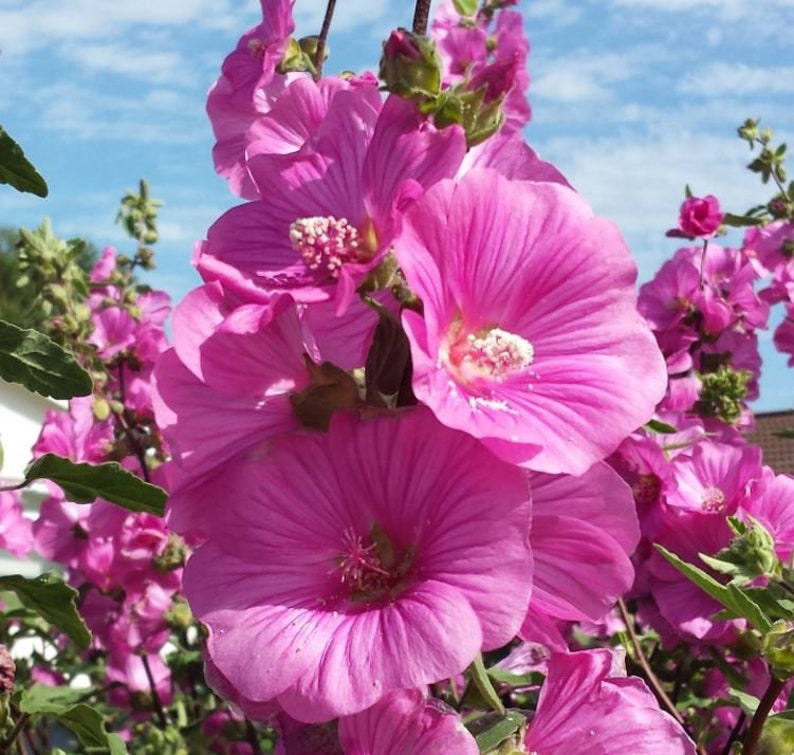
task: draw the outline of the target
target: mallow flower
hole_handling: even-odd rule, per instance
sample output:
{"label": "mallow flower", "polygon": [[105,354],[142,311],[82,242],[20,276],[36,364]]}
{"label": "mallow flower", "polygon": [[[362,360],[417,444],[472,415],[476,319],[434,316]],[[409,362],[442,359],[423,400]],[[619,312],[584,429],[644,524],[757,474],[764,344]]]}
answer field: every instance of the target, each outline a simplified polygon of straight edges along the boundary
{"label": "mallow flower", "polygon": [[303,722],[318,722],[363,711],[394,690],[417,687],[462,673],[481,651],[501,647],[516,635],[529,603],[532,580],[532,555],[528,540],[532,505],[524,471],[499,460],[470,436],[447,429],[422,407],[363,419],[349,413],[335,414],[328,433],[294,433],[230,463],[227,473],[235,493],[214,510],[208,541],[199,547],[186,566],[184,586],[194,614],[209,630],[205,649],[217,675],[233,687],[233,696],[253,706],[273,700],[290,716]]}
{"label": "mallow flower", "polygon": [[511,181],[493,170],[473,169],[457,181],[438,182],[405,214],[403,231],[394,248],[410,288],[423,301],[423,313],[404,311],[402,320],[412,347],[414,393],[445,424],[473,435],[503,459],[539,472],[580,474],[613,451],[628,434],[649,419],[666,386],[666,367],[653,337],[636,310],[634,288],[636,268],[614,224],[595,217],[586,202],[573,190],[553,182]]}

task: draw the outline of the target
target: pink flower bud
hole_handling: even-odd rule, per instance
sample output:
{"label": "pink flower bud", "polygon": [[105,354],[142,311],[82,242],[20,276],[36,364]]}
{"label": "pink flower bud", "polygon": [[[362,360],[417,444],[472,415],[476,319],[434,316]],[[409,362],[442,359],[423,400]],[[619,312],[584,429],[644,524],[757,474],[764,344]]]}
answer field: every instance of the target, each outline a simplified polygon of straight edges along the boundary
{"label": "pink flower bud", "polygon": [[682,234],[688,237],[703,238],[709,238],[713,236],[722,222],[724,215],[720,210],[718,199],[711,194],[703,198],[689,197],[683,202],[680,209],[678,227]]}

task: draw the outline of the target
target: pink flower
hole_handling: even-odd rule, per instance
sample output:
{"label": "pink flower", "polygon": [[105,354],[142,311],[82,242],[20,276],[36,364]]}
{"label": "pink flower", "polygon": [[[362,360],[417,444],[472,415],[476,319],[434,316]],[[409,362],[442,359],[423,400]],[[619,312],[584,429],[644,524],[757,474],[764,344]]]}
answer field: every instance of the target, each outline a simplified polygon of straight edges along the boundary
{"label": "pink flower", "polygon": [[340,314],[349,306],[357,286],[385,255],[398,228],[403,209],[428,186],[455,173],[465,153],[464,137],[458,126],[436,131],[411,103],[391,96],[378,114],[367,86],[337,93],[311,146],[299,156],[255,155],[247,163],[261,199],[229,210],[211,227],[196,264],[205,281],[219,280],[225,289],[247,300],[273,291],[289,292],[298,302],[336,300]]}
{"label": "pink flower", "polygon": [[423,300],[423,315],[406,311],[402,318],[412,348],[414,393],[444,424],[468,432],[505,460],[539,471],[579,474],[612,452],[628,434],[649,419],[666,386],[666,367],[653,337],[636,310],[633,285],[637,271],[614,225],[595,217],[578,194],[559,184],[510,181],[491,170],[472,170],[457,183],[445,180],[433,188],[406,214],[404,231],[394,247],[410,287]]}
{"label": "pink flower", "polygon": [[5,550],[20,558],[25,557],[33,545],[32,522],[24,517],[18,493],[1,491],[0,496],[0,548]]}
{"label": "pink flower", "polygon": [[396,755],[400,753],[433,754],[453,753],[457,755],[476,755],[480,752],[475,739],[464,727],[458,714],[439,700],[427,697],[420,689],[394,691],[370,708],[360,713],[343,718],[339,721],[339,739],[345,755]]}
{"label": "pink flower", "polygon": [[660,755],[695,755],[695,746],[671,716],[660,709],[655,698],[643,681],[636,677],[627,677],[621,654],[605,649],[584,651],[568,654],[554,654],[548,664],[548,674],[540,694],[537,709],[524,742],[529,752],[539,755],[565,755],[588,752],[600,755]]}
{"label": "pink flower", "polygon": [[499,647],[515,637],[529,602],[533,565],[529,546],[530,502],[524,472],[498,460],[472,438],[443,428],[426,409],[418,409],[359,421],[348,415],[335,415],[328,434],[295,434],[226,469],[234,491],[223,507],[215,507],[210,538],[191,558],[185,570],[185,592],[196,616],[208,629],[207,654],[224,679],[250,704],[276,700],[290,716],[309,723],[360,712],[394,690],[424,685],[462,672],[481,650]]}
{"label": "pink flower", "polygon": [[629,558],[639,540],[639,526],[630,489],[609,466],[600,462],[579,477],[534,474],[531,478],[534,511],[530,539],[534,557],[533,607],[556,619],[579,620],[596,620],[603,616],[632,585],[635,573]]}
{"label": "pink flower", "polygon": [[677,229],[667,232],[667,236],[676,237],[699,238],[705,239],[713,237],[722,222],[724,215],[720,210],[718,199],[711,194],[703,198],[689,197],[683,202],[680,209]]}
{"label": "pink flower", "polygon": [[276,74],[276,67],[281,62],[294,26],[292,15],[293,0],[262,0],[263,21],[241,37],[235,49],[224,61],[221,75],[209,91],[207,109],[216,139],[213,156],[217,173],[229,181],[230,189],[237,195],[251,199],[256,198],[256,190],[246,170],[245,151],[248,144],[247,131],[258,117],[268,112],[276,98],[293,77]]}

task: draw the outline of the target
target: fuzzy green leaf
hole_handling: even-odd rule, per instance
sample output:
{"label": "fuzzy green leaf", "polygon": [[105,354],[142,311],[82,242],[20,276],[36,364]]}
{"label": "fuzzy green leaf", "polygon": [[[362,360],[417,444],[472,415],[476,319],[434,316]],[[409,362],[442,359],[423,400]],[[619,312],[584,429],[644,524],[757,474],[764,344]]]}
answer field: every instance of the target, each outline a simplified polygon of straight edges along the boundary
{"label": "fuzzy green leaf", "polygon": [[726,213],[722,220],[722,224],[732,227],[744,227],[761,225],[764,221],[760,218],[737,215],[730,213]]}
{"label": "fuzzy green leaf", "polygon": [[477,12],[478,8],[478,4],[477,0],[452,0],[457,13],[462,16],[473,17]]}
{"label": "fuzzy green leaf", "polygon": [[670,563],[711,597],[737,615],[745,618],[761,631],[767,633],[773,624],[754,601],[733,585],[723,585],[706,572],[691,564],[686,563],[676,555],[656,543],[654,546]]}
{"label": "fuzzy green leaf", "polygon": [[90,644],[91,635],[84,621],[77,611],[76,605],[77,591],[65,583],[60,576],[52,572],[47,572],[35,578],[26,578],[20,575],[0,576],[0,590],[13,591],[25,607],[36,612],[49,623],[69,636],[79,648],[84,649]]}
{"label": "fuzzy green leaf", "polygon": [[84,691],[49,687],[41,685],[23,691],[20,701],[20,709],[23,713],[54,716],[67,728],[72,731],[83,746],[93,752],[102,752],[111,755],[125,755],[127,751],[125,744],[117,734],[109,733],[106,728],[104,718],[100,712],[86,704],[75,701],[85,695]]}
{"label": "fuzzy green leaf", "polygon": [[20,192],[32,193],[43,198],[47,196],[48,190],[46,182],[36,169],[25,156],[23,150],[15,140],[11,138],[4,128],[0,126],[0,183],[8,184]]}
{"label": "fuzzy green leaf", "polygon": [[96,465],[85,463],[76,463],[53,454],[45,454],[29,465],[25,472],[26,481],[44,478],[51,480],[61,487],[69,500],[79,503],[90,503],[100,497],[133,512],[148,512],[162,517],[167,496],[163,489],[148,483],[125,469],[115,461]]}
{"label": "fuzzy green leaf", "polygon": [[645,428],[652,432],[659,434],[674,434],[679,431],[673,426],[667,423],[657,420],[651,420],[645,424]]}
{"label": "fuzzy green leaf", "polygon": [[33,330],[26,330],[7,322],[0,320],[0,377],[9,382],[19,383],[29,390],[58,399],[67,399],[77,396],[89,395],[93,388],[90,376],[77,362],[74,356],[43,334]]}

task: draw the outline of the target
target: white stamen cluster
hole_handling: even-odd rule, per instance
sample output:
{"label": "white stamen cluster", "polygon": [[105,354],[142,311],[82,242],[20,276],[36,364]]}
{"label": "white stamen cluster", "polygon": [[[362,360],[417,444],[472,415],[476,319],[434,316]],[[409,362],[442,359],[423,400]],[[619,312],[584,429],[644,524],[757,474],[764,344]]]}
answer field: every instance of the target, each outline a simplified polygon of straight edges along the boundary
{"label": "white stamen cluster", "polygon": [[344,218],[338,219],[332,216],[323,217],[317,216],[297,219],[290,227],[290,240],[294,249],[301,255],[308,267],[312,270],[325,269],[333,277],[337,277],[343,263],[357,260],[360,250],[360,235],[357,229]]}
{"label": "white stamen cluster", "polygon": [[726,498],[723,491],[716,487],[711,486],[704,489],[701,503],[701,507],[704,512],[714,513],[723,511],[726,504]]}
{"label": "white stamen cluster", "polygon": [[533,363],[534,351],[532,344],[521,336],[498,328],[493,328],[483,335],[470,334],[467,338],[466,351],[463,361],[485,372],[498,379],[512,372],[521,370]]}

